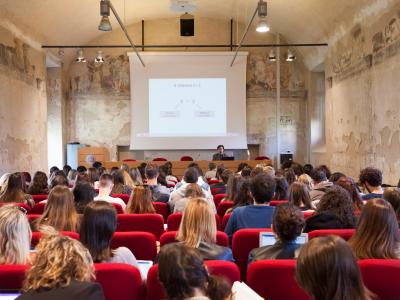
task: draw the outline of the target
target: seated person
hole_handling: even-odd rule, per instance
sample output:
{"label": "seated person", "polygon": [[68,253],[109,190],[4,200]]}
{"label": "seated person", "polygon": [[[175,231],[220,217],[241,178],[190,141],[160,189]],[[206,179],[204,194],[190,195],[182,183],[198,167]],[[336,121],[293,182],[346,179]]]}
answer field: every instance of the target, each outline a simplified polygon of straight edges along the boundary
{"label": "seated person", "polygon": [[237,230],[245,228],[270,228],[272,223],[272,219],[275,208],[268,205],[275,193],[276,183],[273,177],[265,174],[260,174],[251,179],[250,189],[255,204],[246,206],[238,207],[234,209],[225,229],[225,233],[228,235],[230,240],[232,240],[233,235]]}
{"label": "seated person", "polygon": [[290,204],[281,204],[276,208],[273,219],[272,229],[276,236],[277,240],[275,244],[254,249],[249,253],[249,263],[259,260],[270,259],[293,259],[297,257],[302,244],[296,244],[297,237],[301,235],[305,225],[304,216],[300,209]]}
{"label": "seated person", "polygon": [[362,197],[363,200],[367,200],[377,198],[383,198],[383,189],[381,185],[382,185],[382,173],[379,169],[370,167],[367,167],[361,171],[359,178],[359,181],[363,188],[365,192],[365,193]]}
{"label": "seated person", "polygon": [[216,242],[216,225],[215,214],[205,200],[201,198],[193,198],[188,203],[184,212],[177,236],[177,240],[189,247],[194,248],[198,251],[202,258],[206,260],[222,260],[233,261],[232,252],[230,248],[217,245]]}
{"label": "seated person", "polygon": [[106,202],[119,204],[125,212],[126,206],[125,202],[121,199],[116,197],[111,197],[110,195],[112,191],[113,187],[113,179],[111,175],[107,174],[103,174],[100,176],[99,183],[99,194],[94,199],[94,201],[106,201]]}
{"label": "seated person", "polygon": [[210,162],[208,165],[208,170],[205,174],[205,178],[208,180],[216,179],[216,173],[217,167],[215,163],[214,162]]}
{"label": "seated person", "polygon": [[[180,212],[184,212],[185,209],[187,204],[191,199],[196,198],[203,198],[205,197],[203,189],[197,184],[196,183],[192,183],[187,186],[185,194],[185,197],[179,200],[175,203],[173,212],[175,213]],[[213,209],[215,209],[215,206],[212,206]]]}
{"label": "seated person", "polygon": [[126,183],[125,176],[126,176],[130,177],[128,173],[127,172],[121,169],[112,173],[113,183],[111,194],[126,194],[130,195],[132,191],[132,187],[127,185]]}
{"label": "seated person", "polygon": [[158,183],[157,179],[159,175],[158,168],[159,167],[155,164],[150,163],[146,165],[145,170],[145,175],[147,180],[147,184],[152,192],[153,201],[156,202],[164,202],[164,203],[168,202],[168,201],[170,197],[170,190],[166,187]]}
{"label": "seated person", "polygon": [[220,181],[219,182],[214,184],[210,186],[210,189],[222,188],[225,185],[222,180],[222,174],[226,169],[223,165],[219,165],[217,168],[216,173],[216,179]]}
{"label": "seated person", "polygon": [[153,205],[152,193],[150,189],[147,185],[143,186],[138,186],[134,188],[133,192],[130,197],[128,204],[127,203],[126,213],[131,214],[141,214],[156,213],[156,211]]}
{"label": "seated person", "polygon": [[300,182],[293,182],[289,189],[289,203],[298,207],[299,207],[302,211],[313,210],[310,197],[309,195],[309,191],[306,186],[306,185]]}
{"label": "seated person", "polygon": [[[230,180],[231,182],[235,181],[238,186],[235,188],[238,189],[235,193],[229,194],[229,187],[228,190],[228,196],[224,199],[221,201],[232,201],[233,203],[233,207],[232,207],[227,210],[226,210],[225,214],[228,214],[238,207],[247,206],[247,205],[251,205],[255,202],[254,201],[251,194],[250,188],[251,180],[247,178],[246,179],[244,178],[239,175],[235,175],[235,177],[231,177]],[[228,182],[228,187],[229,185],[229,180]]]}
{"label": "seated person", "polygon": [[289,186],[288,182],[285,177],[281,176],[276,176],[275,178],[276,184],[276,188],[273,200],[288,200],[288,192]]}
{"label": "seated person", "polygon": [[95,190],[90,183],[84,182],[80,182],[75,185],[75,186],[73,190],[74,200],[76,210],[78,214],[83,214],[83,212],[85,208],[90,202],[94,201],[95,194]]}
{"label": "seated person", "polygon": [[383,195],[384,199],[389,202],[392,206],[396,214],[397,220],[400,226],[400,193],[399,189],[388,189],[387,191],[386,189]]}
{"label": "seated person", "polygon": [[333,186],[333,183],[328,180],[326,173],[325,168],[324,168],[320,166],[316,168],[315,168],[311,171],[312,185],[312,189],[310,192],[310,196],[312,203],[313,206],[316,206],[322,197],[326,192],[329,188]]}
{"label": "seated person", "polygon": [[303,232],[307,232],[320,229],[351,229],[355,227],[356,223],[355,211],[353,202],[348,191],[339,186],[332,186],[322,197],[317,206],[315,214],[306,220],[306,226]]}
{"label": "seated person", "polygon": [[217,194],[226,194],[227,190],[227,186],[230,176],[231,178],[234,174],[231,170],[227,169],[225,169],[221,175],[222,183],[221,187],[215,188],[217,190],[213,193],[216,195]]}
{"label": "seated person", "polygon": [[93,262],[87,249],[78,241],[69,237],[52,234],[47,236],[43,236],[36,248],[37,252],[31,268],[28,269],[23,288],[23,294],[15,299],[22,300],[51,300],[56,299],[61,300],[65,299],[84,300],[105,300],[101,285],[93,281],[95,277]]}
{"label": "seated person", "polygon": [[226,155],[224,151],[224,146],[222,145],[218,145],[217,149],[217,153],[214,154],[212,158],[213,161],[218,161],[223,160],[224,157],[226,157]]}
{"label": "seated person", "polygon": [[80,230],[80,240],[84,246],[88,249],[94,262],[98,263],[102,262],[113,263],[123,263],[138,267],[137,262],[135,257],[129,249],[125,247],[120,247],[113,250],[111,248],[111,240],[117,226],[117,214],[115,208],[107,202],[103,201],[97,201],[89,204],[85,209]]}
{"label": "seated person", "polygon": [[32,195],[37,195],[42,194],[40,195],[45,195],[49,193],[48,183],[48,179],[46,174],[43,172],[39,171],[34,174],[33,179],[28,189],[28,193]]}
{"label": "seated person", "polygon": [[25,188],[22,173],[17,172],[9,175],[7,180],[4,182],[0,196],[0,203],[23,203],[33,207],[35,203],[31,195],[24,193]]}

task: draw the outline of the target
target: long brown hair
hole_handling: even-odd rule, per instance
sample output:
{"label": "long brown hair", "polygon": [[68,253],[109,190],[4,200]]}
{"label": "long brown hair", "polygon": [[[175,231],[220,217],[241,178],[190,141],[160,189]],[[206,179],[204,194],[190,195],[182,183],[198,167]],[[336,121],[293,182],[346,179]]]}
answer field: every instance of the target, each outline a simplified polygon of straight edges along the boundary
{"label": "long brown hair", "polygon": [[51,191],[48,198],[45,208],[44,212],[38,220],[38,225],[46,225],[54,227],[57,231],[77,231],[78,227],[78,216],[75,208],[74,201],[73,193],[67,187],[61,186],[55,186]]}
{"label": "long brown hair", "polygon": [[127,203],[126,213],[135,214],[155,213],[156,212],[154,207],[152,203],[152,192],[148,186],[137,186],[131,194],[128,204]]}
{"label": "long brown hair", "polygon": [[28,192],[30,194],[48,194],[49,191],[48,186],[48,178],[46,174],[43,172],[39,171],[34,174],[33,179],[29,187]]}
{"label": "long brown hair", "polygon": [[399,246],[398,225],[396,215],[390,203],[382,199],[372,199],[367,202],[362,211],[355,235],[350,239],[349,243],[356,257],[360,259],[395,259],[399,258],[397,251]]}
{"label": "long brown hair", "polygon": [[308,209],[313,209],[312,204],[311,206],[311,201],[308,189],[307,189],[306,185],[300,182],[294,182],[290,185],[289,190],[289,203],[290,203],[298,207],[304,207]]}
{"label": "long brown hair", "polygon": [[354,206],[356,211],[361,211],[363,206],[363,204],[360,193],[359,193],[355,183],[353,179],[349,177],[345,177],[341,176],[336,182],[337,185],[342,187],[348,191],[353,201]]}
{"label": "long brown hair", "polygon": [[312,239],[302,247],[297,261],[296,272],[296,279],[298,283],[313,299],[324,300],[371,300],[370,293],[363,284],[358,266],[355,258],[349,246],[344,240],[337,236],[326,236]]}
{"label": "long brown hair", "polygon": [[26,200],[24,191],[23,186],[23,182],[22,174],[19,172],[15,172],[17,173],[12,173],[8,178],[7,183],[4,188],[0,196],[0,202],[13,203],[24,203]]}

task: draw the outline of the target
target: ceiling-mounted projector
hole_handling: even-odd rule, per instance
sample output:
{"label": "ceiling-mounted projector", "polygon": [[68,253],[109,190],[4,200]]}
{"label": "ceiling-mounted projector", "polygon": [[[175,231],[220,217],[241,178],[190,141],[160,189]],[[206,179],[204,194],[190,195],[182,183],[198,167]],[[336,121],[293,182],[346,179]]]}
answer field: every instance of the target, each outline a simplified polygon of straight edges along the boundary
{"label": "ceiling-mounted projector", "polygon": [[194,0],[171,0],[171,4],[170,7],[171,11],[179,13],[193,13],[196,9],[197,8],[196,1]]}

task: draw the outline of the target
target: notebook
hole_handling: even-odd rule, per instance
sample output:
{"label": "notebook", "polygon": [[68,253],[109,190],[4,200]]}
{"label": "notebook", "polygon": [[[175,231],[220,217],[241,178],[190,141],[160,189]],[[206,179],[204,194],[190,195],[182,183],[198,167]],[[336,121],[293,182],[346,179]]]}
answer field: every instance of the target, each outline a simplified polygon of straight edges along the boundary
{"label": "notebook", "polygon": [[236,281],[233,285],[232,288],[232,300],[262,300],[265,299],[261,297],[253,290],[247,285],[245,283]]}

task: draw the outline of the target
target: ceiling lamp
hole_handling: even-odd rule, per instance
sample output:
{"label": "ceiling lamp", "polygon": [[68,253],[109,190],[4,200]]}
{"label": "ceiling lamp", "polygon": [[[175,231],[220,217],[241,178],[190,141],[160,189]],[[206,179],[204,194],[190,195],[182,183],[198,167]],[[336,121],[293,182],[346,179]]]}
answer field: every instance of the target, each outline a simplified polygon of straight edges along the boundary
{"label": "ceiling lamp", "polygon": [[260,20],[256,28],[256,31],[262,33],[264,33],[270,31],[270,29],[266,21],[267,11],[267,3],[262,0],[260,0],[258,4],[258,8],[257,9]]}
{"label": "ceiling lamp", "polygon": [[96,57],[95,58],[95,62],[98,63],[104,63],[105,60],[104,59],[103,52],[101,51],[97,51]]}
{"label": "ceiling lamp", "polygon": [[99,30],[104,31],[111,31],[112,29],[112,27],[109,19],[110,13],[110,8],[109,1],[107,0],[101,0],[100,3],[100,13],[102,17],[102,18],[98,27]]}
{"label": "ceiling lamp", "polygon": [[276,55],[273,49],[272,48],[269,52],[269,53],[268,57],[269,61],[274,62],[276,61]]}
{"label": "ceiling lamp", "polygon": [[86,59],[83,54],[83,50],[81,49],[77,51],[77,53],[76,62],[81,63],[85,63],[86,61]]}
{"label": "ceiling lamp", "polygon": [[296,58],[296,57],[289,49],[288,52],[286,60],[288,62],[293,62]]}

